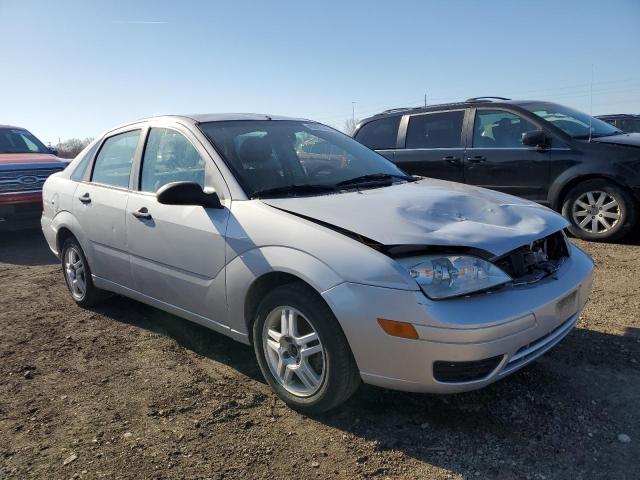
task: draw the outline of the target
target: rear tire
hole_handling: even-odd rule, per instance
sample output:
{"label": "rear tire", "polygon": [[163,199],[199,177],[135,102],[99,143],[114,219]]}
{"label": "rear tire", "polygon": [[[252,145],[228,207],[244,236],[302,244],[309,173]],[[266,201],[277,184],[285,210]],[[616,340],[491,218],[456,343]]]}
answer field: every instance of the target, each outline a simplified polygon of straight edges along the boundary
{"label": "rear tire", "polygon": [[256,320],[253,325],[253,344],[260,368],[269,385],[286,404],[302,413],[313,415],[325,412],[346,401],[357,389],[360,383],[359,372],[347,341],[337,320],[327,305],[317,293],[302,283],[292,283],[277,287],[267,294],[258,307]]}
{"label": "rear tire", "polygon": [[74,301],[79,305],[83,307],[89,307],[102,301],[108,296],[106,292],[95,287],[92,280],[90,268],[84,253],[77,240],[73,237],[69,237],[64,242],[61,251],[61,262],[66,285]]}
{"label": "rear tire", "polygon": [[565,197],[562,208],[562,214],[572,224],[567,228],[576,237],[587,240],[614,241],[625,237],[636,224],[637,214],[637,206],[633,198],[626,190],[611,182],[603,179],[595,179],[582,182],[571,189]]}

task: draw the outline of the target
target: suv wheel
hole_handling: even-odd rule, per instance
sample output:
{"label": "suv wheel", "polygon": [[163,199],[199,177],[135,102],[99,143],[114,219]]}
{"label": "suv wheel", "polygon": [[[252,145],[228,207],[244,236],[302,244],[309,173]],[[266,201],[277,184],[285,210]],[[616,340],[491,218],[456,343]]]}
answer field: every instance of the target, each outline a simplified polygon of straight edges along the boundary
{"label": "suv wheel", "polygon": [[64,241],[61,258],[63,271],[67,287],[74,301],[82,307],[88,307],[97,303],[107,297],[105,292],[95,287],[92,281],[90,269],[82,249],[76,239],[72,237]]}
{"label": "suv wheel", "polygon": [[610,182],[600,179],[594,179],[579,184],[570,190],[566,196],[563,204],[562,213],[571,223],[570,232],[577,237],[588,240],[615,240],[624,237],[635,224],[637,211],[633,199],[625,190]]}
{"label": "suv wheel", "polygon": [[337,406],[353,395],[360,382],[359,373],[345,337],[334,315],[320,297],[303,284],[292,283],[278,287],[268,294],[259,305],[256,320],[253,326],[253,343],[260,368],[266,380],[279,397],[292,408],[307,414],[319,414]]}

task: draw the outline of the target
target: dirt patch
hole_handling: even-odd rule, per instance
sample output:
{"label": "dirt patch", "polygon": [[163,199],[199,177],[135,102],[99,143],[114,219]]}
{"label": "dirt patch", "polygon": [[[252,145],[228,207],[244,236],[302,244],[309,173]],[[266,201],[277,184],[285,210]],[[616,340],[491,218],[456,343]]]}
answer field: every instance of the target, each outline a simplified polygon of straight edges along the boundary
{"label": "dirt patch", "polygon": [[317,419],[307,418],[290,410],[273,395],[262,379],[251,349],[203,328],[128,299],[114,297],[93,311],[78,308],[67,294],[60,269],[38,232],[27,234],[0,234],[0,478],[301,478],[459,478],[548,479],[639,478],[640,443],[640,246],[578,243],[594,257],[597,267],[593,296],[577,328],[564,341],[536,363],[481,391],[449,396],[408,394],[364,387],[344,406]]}

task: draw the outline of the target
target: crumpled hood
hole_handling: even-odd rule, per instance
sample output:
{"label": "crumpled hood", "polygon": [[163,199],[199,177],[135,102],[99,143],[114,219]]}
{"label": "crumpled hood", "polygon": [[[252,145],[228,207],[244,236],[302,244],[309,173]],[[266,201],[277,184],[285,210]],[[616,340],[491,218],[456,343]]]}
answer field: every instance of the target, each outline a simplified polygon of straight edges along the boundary
{"label": "crumpled hood", "polygon": [[623,134],[601,137],[593,138],[591,142],[614,144],[629,146],[640,147],[640,133],[629,133],[627,134]]}
{"label": "crumpled hood", "polygon": [[564,218],[546,207],[516,197],[485,189],[452,182],[430,179],[424,179],[417,182],[400,184],[388,187],[346,193],[297,198],[263,199],[264,203],[279,209],[314,219],[356,233],[385,245],[444,245],[480,248],[495,255],[501,255],[566,227],[568,223]]}

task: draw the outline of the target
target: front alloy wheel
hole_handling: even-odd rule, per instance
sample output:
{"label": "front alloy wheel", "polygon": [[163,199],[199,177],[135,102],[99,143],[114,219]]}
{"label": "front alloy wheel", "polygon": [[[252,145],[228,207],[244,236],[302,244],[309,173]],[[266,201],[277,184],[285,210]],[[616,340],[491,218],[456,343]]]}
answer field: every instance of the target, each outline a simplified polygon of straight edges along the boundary
{"label": "front alloy wheel", "polygon": [[289,406],[306,414],[318,414],[334,408],[352,395],[360,384],[360,375],[346,338],[336,317],[321,296],[309,286],[301,282],[293,282],[278,286],[266,294],[258,306],[252,329],[254,350],[262,373],[272,389]]}
{"label": "front alloy wheel", "polygon": [[263,347],[267,355],[267,359],[271,372],[280,384],[291,394],[302,397],[308,397],[317,392],[321,385],[325,375],[325,355],[323,346],[313,325],[301,312],[291,306],[278,306],[267,317],[263,330]]}

